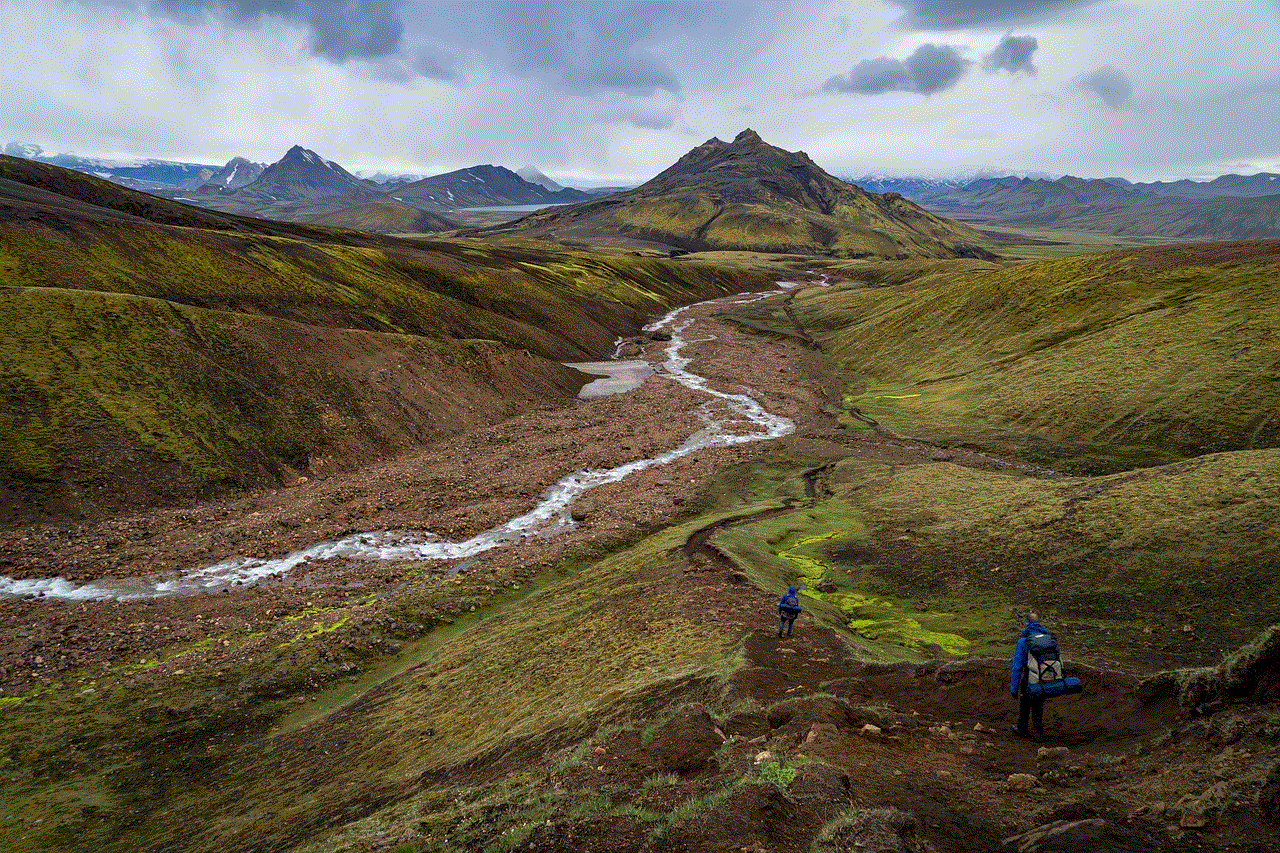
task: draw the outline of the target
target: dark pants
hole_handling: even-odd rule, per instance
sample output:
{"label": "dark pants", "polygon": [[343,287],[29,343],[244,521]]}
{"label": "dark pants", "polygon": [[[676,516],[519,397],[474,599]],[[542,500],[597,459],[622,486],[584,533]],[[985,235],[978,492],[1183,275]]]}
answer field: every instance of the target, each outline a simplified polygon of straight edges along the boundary
{"label": "dark pants", "polygon": [[780,637],[785,629],[786,635],[791,635],[795,616],[780,615],[780,620],[778,632]]}
{"label": "dark pants", "polygon": [[[1043,710],[1044,698],[1032,698],[1023,690],[1019,697],[1019,719],[1018,728],[1025,733],[1034,732],[1039,735],[1043,735]],[[1028,720],[1030,716],[1031,728],[1028,728]]]}

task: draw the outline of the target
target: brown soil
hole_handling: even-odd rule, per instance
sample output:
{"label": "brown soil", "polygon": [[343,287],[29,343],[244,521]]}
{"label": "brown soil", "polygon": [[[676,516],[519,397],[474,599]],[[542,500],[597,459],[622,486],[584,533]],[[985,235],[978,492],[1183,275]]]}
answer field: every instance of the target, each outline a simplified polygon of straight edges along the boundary
{"label": "brown soil", "polygon": [[[1173,704],[1139,704],[1133,677],[1085,668],[1089,692],[1047,705],[1045,744],[1029,743],[1009,733],[1017,705],[1007,694],[1007,662],[988,660],[874,666],[856,660],[838,636],[801,617],[794,638],[778,639],[767,615],[775,602],[695,543],[677,577],[691,607],[742,635],[747,662],[730,681],[726,704],[751,699],[752,706],[717,725],[694,701],[704,687],[688,687],[685,708],[646,745],[634,730],[603,741],[556,781],[556,788],[632,790],[635,806],[659,811],[720,790],[759,761],[802,762],[787,788],[751,783],[657,837],[631,817],[594,817],[539,828],[520,843],[519,850],[806,850],[821,825],[853,806],[869,811],[843,835],[854,850],[999,850],[1003,839],[1054,821],[1102,820],[1106,827],[1079,850],[1274,850],[1279,837],[1244,801],[1209,797],[1215,783],[1249,791],[1280,758],[1280,743],[1267,720],[1276,710],[1242,705],[1229,712],[1235,728],[1208,723],[1189,731]],[[299,547],[359,531],[410,528],[463,539],[530,508],[551,483],[576,468],[614,466],[676,445],[698,428],[700,396],[659,375],[636,392],[528,413],[357,473],[332,476],[187,509],[144,513],[74,528],[33,527],[0,535],[0,550],[23,577],[61,574],[79,580],[169,573],[238,555],[279,556]],[[342,560],[303,565],[291,575],[241,591],[142,601],[67,603],[32,600],[0,601],[0,685],[9,696],[69,674],[138,661],[158,648],[277,625],[282,616],[374,595],[369,618],[392,613],[404,570]],[[777,443],[819,457],[822,451],[909,464],[928,463],[938,451],[885,436],[858,438],[833,429],[820,410],[831,389],[820,356],[791,339],[763,339],[714,318],[715,305],[696,308],[697,324],[685,333],[694,370],[728,391],[748,385],[769,410],[795,419],[798,433]],[[727,466],[761,451],[756,444],[706,451],[591,492],[581,504],[582,523],[553,539],[535,540],[485,555],[487,582],[498,588],[525,582],[539,565],[662,526],[686,511],[682,503]],[[215,645],[179,665],[217,669],[260,651],[253,643]],[[503,778],[540,760],[515,751],[470,771],[477,780]],[[1157,757],[1139,745],[1177,726],[1179,733]],[[956,451],[951,460],[994,469],[1001,461]],[[670,773],[675,780],[642,790],[645,779]],[[645,357],[660,364],[662,344],[649,342]],[[1200,822],[1190,801],[1207,803]],[[1012,775],[1032,777],[1024,791]]]}

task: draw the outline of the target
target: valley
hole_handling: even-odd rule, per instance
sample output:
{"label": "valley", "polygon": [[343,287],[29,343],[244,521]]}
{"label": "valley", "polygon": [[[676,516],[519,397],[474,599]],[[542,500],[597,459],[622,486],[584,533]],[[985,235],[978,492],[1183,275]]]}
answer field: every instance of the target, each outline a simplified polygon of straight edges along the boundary
{"label": "valley", "polygon": [[[874,235],[827,212],[771,236],[804,246],[763,252],[702,227],[698,250],[669,258],[687,223],[604,234],[606,218],[560,230],[555,212],[469,239],[409,240],[201,211],[6,159],[0,251],[12,335],[6,351],[0,633],[0,825],[12,851],[744,851],[1271,850],[1280,834],[1280,635],[1273,621],[1280,588],[1279,242],[1265,240],[1138,247],[1021,263],[996,257],[972,231],[883,198],[868,207],[906,220]],[[1049,702],[1043,743],[1015,738],[1008,657],[1026,611],[1038,609],[1086,692]],[[783,153],[746,134],[690,153],[723,162],[725,217],[781,222],[826,190],[733,208],[758,156],[771,176]],[[533,510],[568,473],[634,470],[551,506],[543,524],[479,550],[428,554],[423,542],[467,543]],[[579,399],[589,376],[564,365],[615,356],[648,363],[654,375],[625,393]],[[225,560],[275,570],[182,596],[140,594]],[[278,561],[315,544],[363,537],[386,554]],[[775,604],[789,583],[803,588],[795,637],[776,637]],[[633,209],[685,197],[673,172],[673,194],[633,197]]]}

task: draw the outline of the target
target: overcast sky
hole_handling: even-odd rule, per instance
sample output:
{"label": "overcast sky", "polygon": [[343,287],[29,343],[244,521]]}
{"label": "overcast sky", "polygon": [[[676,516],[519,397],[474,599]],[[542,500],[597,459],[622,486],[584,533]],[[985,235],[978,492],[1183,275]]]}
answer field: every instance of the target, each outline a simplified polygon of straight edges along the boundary
{"label": "overcast sky", "polygon": [[486,162],[515,169],[530,163],[565,184],[638,183],[712,136],[728,140],[748,126],[786,150],[802,150],[834,175],[950,175],[980,169],[1152,180],[1280,170],[1280,2],[1172,2],[1168,0],[1020,0],[956,3],[903,0],[852,2],[406,2],[367,0],[0,0],[0,142],[31,142],[50,152],[163,158],[220,165],[235,154],[270,163],[298,143],[350,168],[433,174]]}

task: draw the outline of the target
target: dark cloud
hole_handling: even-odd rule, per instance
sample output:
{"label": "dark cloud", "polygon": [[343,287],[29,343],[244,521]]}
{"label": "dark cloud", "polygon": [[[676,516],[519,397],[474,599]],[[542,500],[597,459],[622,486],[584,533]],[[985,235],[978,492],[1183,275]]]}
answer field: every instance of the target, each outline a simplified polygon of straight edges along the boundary
{"label": "dark cloud", "polygon": [[188,23],[207,17],[224,21],[235,26],[253,27],[266,17],[276,17],[301,25],[309,31],[313,54],[339,64],[352,59],[376,59],[399,53],[404,29],[400,0],[153,0],[149,7],[161,14]]}
{"label": "dark cloud", "polygon": [[1034,76],[1038,71],[1030,60],[1038,45],[1037,39],[1032,36],[1015,36],[1007,34],[990,54],[984,57],[983,67],[986,71],[994,73],[1002,70],[1014,74],[1021,72]]}
{"label": "dark cloud", "polygon": [[895,91],[913,92],[927,96],[954,86],[972,63],[962,58],[956,48],[945,45],[923,44],[905,60],[883,57],[861,61],[847,74],[836,75],[824,82],[823,91],[875,95]]}
{"label": "dark cloud", "polygon": [[[668,38],[723,24],[721,4],[617,2],[550,3],[518,1],[479,5],[486,19],[476,25],[487,37],[473,46],[488,64],[521,76],[548,79],[571,93],[585,95],[610,90],[636,97],[651,96],[660,92],[678,93],[681,85],[673,69],[657,55],[657,46]],[[478,7],[454,6],[465,17]]]}
{"label": "dark cloud", "polygon": [[1080,87],[1097,95],[1105,103],[1113,109],[1118,109],[1128,103],[1132,95],[1132,83],[1125,73],[1111,65],[1107,65],[1076,79]]}
{"label": "dark cloud", "polygon": [[996,28],[1045,20],[1061,13],[1090,5],[1097,0],[966,0],[960,3],[953,0],[891,0],[905,10],[899,25],[911,30],[942,31],[975,28]]}

